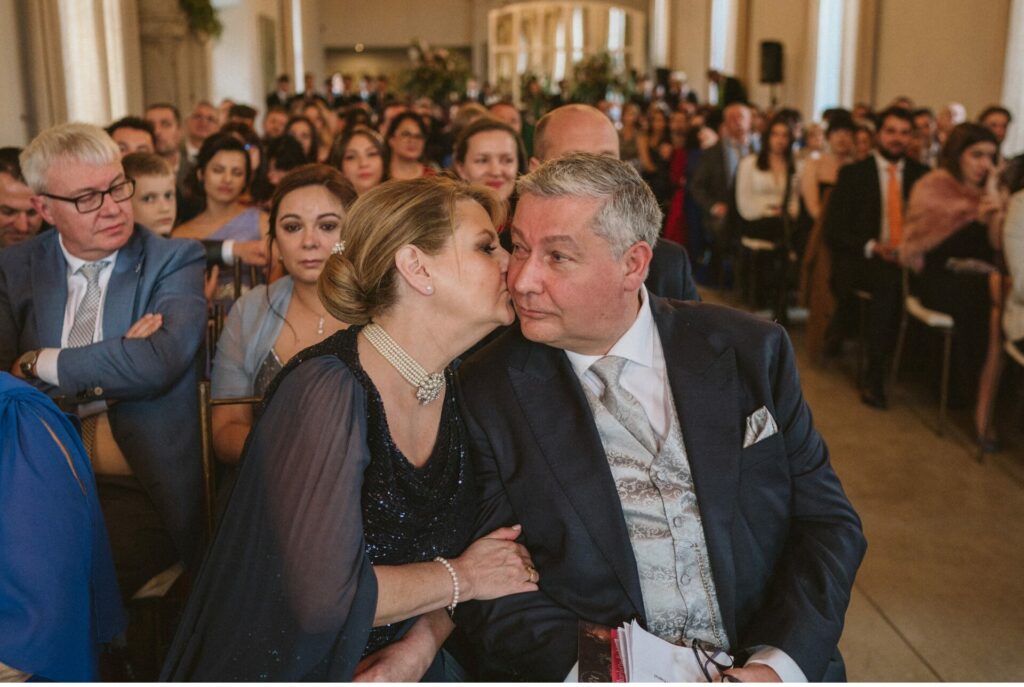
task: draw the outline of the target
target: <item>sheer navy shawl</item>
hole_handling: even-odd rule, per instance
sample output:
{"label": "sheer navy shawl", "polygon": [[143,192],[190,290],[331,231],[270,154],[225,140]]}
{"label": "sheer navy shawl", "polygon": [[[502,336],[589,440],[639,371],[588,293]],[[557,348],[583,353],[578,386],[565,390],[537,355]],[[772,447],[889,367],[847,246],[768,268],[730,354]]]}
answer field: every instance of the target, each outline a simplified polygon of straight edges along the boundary
{"label": "sheer navy shawl", "polygon": [[377,603],[376,579],[364,546],[361,501],[362,475],[369,460],[364,390],[345,364],[334,355],[321,355],[287,367],[273,384],[268,401],[247,442],[238,479],[209,552],[199,574],[160,679],[180,681],[350,681],[366,645]]}
{"label": "sheer navy shawl", "polygon": [[0,372],[0,661],[23,672],[54,682],[97,680],[97,644],[110,642],[124,627],[124,618],[106,530],[90,463],[76,428],[45,394],[5,373]]}

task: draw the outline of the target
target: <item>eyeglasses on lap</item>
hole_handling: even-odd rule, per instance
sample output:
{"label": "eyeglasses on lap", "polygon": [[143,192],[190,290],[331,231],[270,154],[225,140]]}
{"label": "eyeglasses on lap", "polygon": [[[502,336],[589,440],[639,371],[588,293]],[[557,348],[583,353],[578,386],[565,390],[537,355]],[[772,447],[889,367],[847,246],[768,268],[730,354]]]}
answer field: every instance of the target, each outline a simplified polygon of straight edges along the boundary
{"label": "eyeglasses on lap", "polygon": [[122,181],[114,184],[104,191],[90,191],[75,197],[66,197],[48,193],[40,193],[39,195],[53,199],[71,203],[75,205],[77,211],[82,214],[94,212],[102,207],[106,195],[110,195],[115,202],[123,202],[133,197],[135,190],[135,181],[129,177]]}

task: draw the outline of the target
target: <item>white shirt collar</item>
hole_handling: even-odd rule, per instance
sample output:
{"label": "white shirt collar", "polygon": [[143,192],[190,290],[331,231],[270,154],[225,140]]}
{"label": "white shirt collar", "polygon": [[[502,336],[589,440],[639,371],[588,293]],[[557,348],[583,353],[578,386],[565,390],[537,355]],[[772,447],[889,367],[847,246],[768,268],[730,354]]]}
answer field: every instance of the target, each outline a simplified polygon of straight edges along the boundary
{"label": "white shirt collar", "polygon": [[[62,236],[58,234],[58,240],[60,249],[67,263],[69,276],[76,274],[81,267],[89,262],[73,255],[67,250],[64,244]],[[114,265],[119,251],[115,251],[100,260],[109,262],[104,268],[105,270]]]}
{"label": "white shirt collar", "polygon": [[[641,304],[636,318],[633,323],[606,354],[621,357],[648,368],[653,368],[655,361],[655,350],[657,333],[646,286],[641,286],[640,293]],[[566,350],[566,354],[577,376],[582,378],[591,365],[604,356],[598,355],[585,355]]]}
{"label": "white shirt collar", "polygon": [[876,150],[873,154],[875,158],[877,167],[880,173],[887,173],[890,166],[895,164],[898,172],[902,173],[905,165],[905,157],[902,157],[894,163],[890,161],[883,156]]}

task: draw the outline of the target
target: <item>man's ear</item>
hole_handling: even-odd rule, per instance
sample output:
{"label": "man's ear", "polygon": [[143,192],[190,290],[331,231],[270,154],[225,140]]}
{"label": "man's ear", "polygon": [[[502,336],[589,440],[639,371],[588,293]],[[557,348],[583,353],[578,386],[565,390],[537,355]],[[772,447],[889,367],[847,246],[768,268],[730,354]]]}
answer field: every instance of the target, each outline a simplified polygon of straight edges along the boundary
{"label": "man's ear", "polygon": [[49,209],[46,197],[38,195],[33,195],[30,199],[32,206],[48,225],[55,225],[53,217]]}
{"label": "man's ear", "polygon": [[411,244],[406,244],[395,253],[395,262],[397,270],[406,283],[414,290],[426,296],[433,292],[432,276],[427,256],[417,247]]}
{"label": "man's ear", "polygon": [[528,171],[531,172],[535,171],[542,163],[537,157],[531,156],[528,163]]}
{"label": "man's ear", "polygon": [[645,241],[638,241],[627,249],[621,259],[625,269],[624,280],[624,287],[628,290],[637,290],[643,284],[648,274],[653,252],[652,246]]}

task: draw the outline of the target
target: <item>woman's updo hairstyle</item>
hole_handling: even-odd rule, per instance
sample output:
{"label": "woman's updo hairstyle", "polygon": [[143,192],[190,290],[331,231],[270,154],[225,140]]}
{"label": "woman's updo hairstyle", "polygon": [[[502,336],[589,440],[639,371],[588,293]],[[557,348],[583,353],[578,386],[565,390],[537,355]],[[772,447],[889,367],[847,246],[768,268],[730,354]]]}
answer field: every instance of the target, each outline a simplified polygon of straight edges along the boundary
{"label": "woman's updo hairstyle", "polygon": [[291,171],[283,177],[276,188],[271,200],[269,219],[269,230],[268,235],[271,241],[276,238],[277,220],[281,203],[288,194],[296,190],[311,186],[321,186],[338,199],[347,214],[356,199],[356,193],[350,182],[335,168],[322,164],[305,164]]}
{"label": "woman's updo hairstyle", "polygon": [[442,176],[390,181],[367,192],[356,201],[346,220],[344,250],[329,257],[319,279],[318,291],[321,302],[334,318],[350,324],[365,324],[394,305],[398,296],[398,276],[394,255],[405,245],[414,245],[428,255],[440,253],[455,231],[456,207],[460,201],[472,201],[482,206],[496,226],[504,224],[507,206],[491,189]]}

